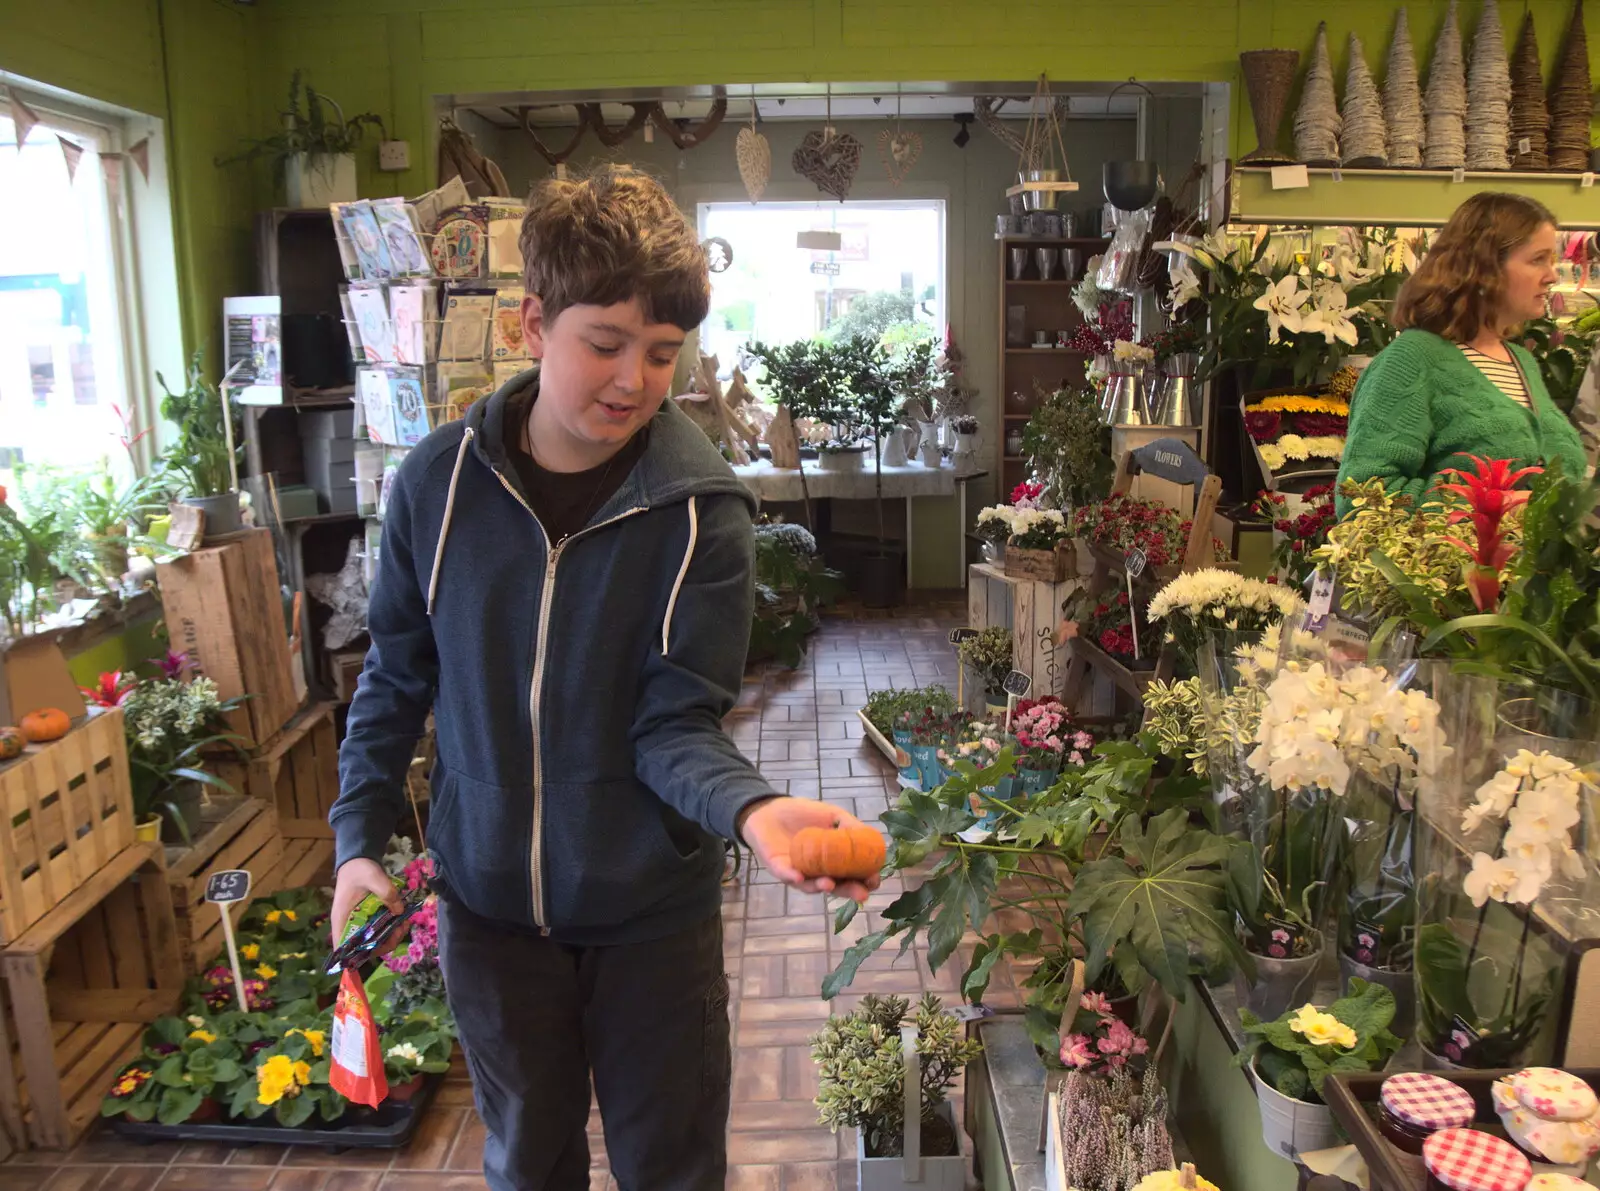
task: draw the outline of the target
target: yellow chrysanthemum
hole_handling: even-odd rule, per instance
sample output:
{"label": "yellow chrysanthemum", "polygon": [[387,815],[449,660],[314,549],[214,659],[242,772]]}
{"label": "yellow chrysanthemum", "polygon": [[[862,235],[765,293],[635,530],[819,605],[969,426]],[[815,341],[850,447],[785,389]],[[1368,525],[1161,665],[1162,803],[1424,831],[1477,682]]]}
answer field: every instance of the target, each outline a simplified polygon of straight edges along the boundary
{"label": "yellow chrysanthemum", "polygon": [[188,1037],[192,1039],[199,1039],[208,1044],[217,1041],[217,1035],[202,1028],[198,1028],[191,1031]]}
{"label": "yellow chrysanthemum", "polygon": [[1289,1022],[1290,1030],[1302,1034],[1312,1045],[1331,1045],[1344,1049],[1352,1049],[1357,1045],[1358,1039],[1355,1030],[1329,1013],[1320,1011],[1314,1005],[1308,1004],[1301,1008]]}
{"label": "yellow chrysanthemum", "polygon": [[247,961],[253,961],[258,958],[260,950],[259,945],[254,943],[249,943],[240,947],[239,951],[241,958]]}
{"label": "yellow chrysanthemum", "polygon": [[1345,416],[1349,415],[1349,405],[1347,401],[1330,398],[1299,395],[1271,396],[1245,408],[1248,412],[1318,413]]}
{"label": "yellow chrysanthemum", "polygon": [[264,979],[269,980],[277,976],[277,970],[268,964],[261,964],[255,970],[257,975]]}
{"label": "yellow chrysanthemum", "polygon": [[305,1038],[312,1048],[314,1057],[322,1058],[325,1047],[325,1032],[318,1030],[308,1030],[293,1028],[286,1032],[285,1037],[299,1035]]}

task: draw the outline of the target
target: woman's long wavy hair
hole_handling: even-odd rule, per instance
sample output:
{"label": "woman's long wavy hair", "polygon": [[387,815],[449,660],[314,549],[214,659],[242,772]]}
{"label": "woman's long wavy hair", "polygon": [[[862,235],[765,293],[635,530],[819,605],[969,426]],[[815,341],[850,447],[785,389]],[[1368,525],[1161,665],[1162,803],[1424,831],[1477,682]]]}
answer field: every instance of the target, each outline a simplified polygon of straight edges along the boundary
{"label": "woman's long wavy hair", "polygon": [[1504,295],[1504,264],[1510,252],[1531,238],[1544,224],[1557,224],[1549,209],[1532,198],[1512,193],[1486,192],[1474,195],[1461,204],[1435,238],[1416,272],[1401,286],[1391,316],[1397,329],[1421,328],[1455,342],[1472,342],[1486,326],[1502,334],[1512,329],[1499,324]]}

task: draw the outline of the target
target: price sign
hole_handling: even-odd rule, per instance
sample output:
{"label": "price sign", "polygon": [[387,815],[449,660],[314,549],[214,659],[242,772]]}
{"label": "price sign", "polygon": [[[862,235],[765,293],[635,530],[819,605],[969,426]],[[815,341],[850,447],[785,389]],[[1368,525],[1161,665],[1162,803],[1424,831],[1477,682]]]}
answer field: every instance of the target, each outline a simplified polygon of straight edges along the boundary
{"label": "price sign", "polygon": [[1147,556],[1141,548],[1135,547],[1126,552],[1124,558],[1125,572],[1130,579],[1137,579],[1142,576],[1147,566]]}
{"label": "price sign", "polygon": [[841,263],[836,261],[813,261],[810,265],[810,273],[817,275],[835,277],[841,275]]}
{"label": "price sign", "polygon": [[969,627],[959,627],[951,630],[949,634],[949,643],[953,646],[958,645],[963,641],[976,638],[980,635],[979,630]]}
{"label": "price sign", "polygon": [[1308,603],[1308,614],[1306,628],[1312,633],[1320,633],[1326,625],[1331,608],[1336,579],[1333,571],[1319,570],[1315,576]]}
{"label": "price sign", "polygon": [[1452,173],[1452,182],[1458,184],[1465,182],[1465,171],[1464,167],[1455,167]]}
{"label": "price sign", "polygon": [[248,897],[251,886],[251,874],[246,870],[225,870],[213,874],[208,878],[205,894],[205,901],[212,903],[225,903],[241,901]]}
{"label": "price sign", "polygon": [[1019,698],[1026,697],[1031,687],[1031,677],[1025,673],[1017,670],[1011,670],[1003,681],[1003,690],[1009,695]]}

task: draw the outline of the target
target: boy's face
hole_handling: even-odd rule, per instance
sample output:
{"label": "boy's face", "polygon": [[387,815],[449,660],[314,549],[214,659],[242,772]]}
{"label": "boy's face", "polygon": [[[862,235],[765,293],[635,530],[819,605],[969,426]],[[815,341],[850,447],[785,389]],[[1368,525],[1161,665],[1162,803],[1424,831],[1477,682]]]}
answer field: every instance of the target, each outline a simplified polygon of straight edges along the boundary
{"label": "boy's face", "polygon": [[611,306],[577,305],[566,308],[554,320],[545,320],[539,298],[530,296],[523,300],[522,321],[531,356],[542,361],[538,408],[570,441],[571,447],[584,454],[598,453],[600,460],[624,444],[655,415],[668,392],[685,332],[674,325],[647,323],[637,299]]}

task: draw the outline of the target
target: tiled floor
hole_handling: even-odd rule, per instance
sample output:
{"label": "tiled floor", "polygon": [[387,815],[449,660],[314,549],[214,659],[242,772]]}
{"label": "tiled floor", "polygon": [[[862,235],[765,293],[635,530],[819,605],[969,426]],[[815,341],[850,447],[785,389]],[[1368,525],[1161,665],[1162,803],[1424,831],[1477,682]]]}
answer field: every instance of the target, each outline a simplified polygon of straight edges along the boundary
{"label": "tiled floor", "polygon": [[[815,1123],[815,1072],[806,1043],[830,1012],[818,994],[821,982],[850,941],[901,891],[896,880],[880,891],[842,936],[834,936],[823,899],[788,890],[763,871],[746,871],[725,890],[724,912],[736,1050],[729,1146],[732,1191],[824,1191],[855,1187],[854,1136],[835,1136]],[[728,725],[734,739],[777,787],[797,796],[822,797],[873,823],[890,804],[895,788],[894,770],[864,739],[856,713],[870,689],[954,681],[955,660],[946,635],[963,610],[954,604],[900,611],[896,616],[838,618],[827,621],[800,670],[753,670]],[[368,1156],[271,1147],[135,1146],[95,1135],[68,1155],[31,1153],[0,1167],[0,1191],[143,1191],[189,1188],[228,1191],[459,1191],[484,1186],[480,1173],[483,1128],[472,1109],[470,1085],[461,1071],[453,1072],[407,1150]],[[939,991],[953,1002],[958,966],[951,964],[933,978],[916,955],[899,958],[895,947],[867,961],[840,1006],[850,1008],[862,993]],[[591,1120],[594,1189],[615,1188],[607,1173],[597,1114]],[[1010,976],[999,972],[987,999],[992,1005],[1008,1000]]]}

